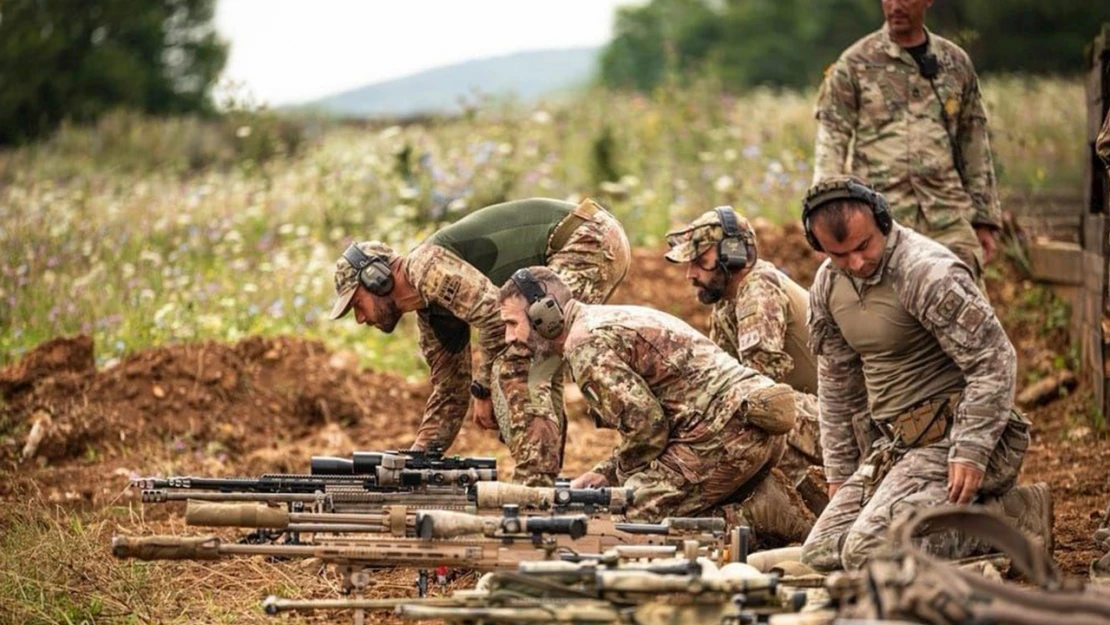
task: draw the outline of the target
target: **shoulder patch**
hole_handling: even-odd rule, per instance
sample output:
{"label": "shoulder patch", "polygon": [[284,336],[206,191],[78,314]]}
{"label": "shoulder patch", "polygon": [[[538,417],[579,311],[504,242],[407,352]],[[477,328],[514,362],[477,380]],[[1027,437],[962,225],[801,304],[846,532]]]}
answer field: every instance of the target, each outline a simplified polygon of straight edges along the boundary
{"label": "shoulder patch", "polygon": [[964,307],[965,299],[956,289],[950,289],[945,294],[943,298],[937,307],[937,314],[945,319],[950,320]]}
{"label": "shoulder patch", "polygon": [[741,352],[759,344],[761,338],[757,330],[750,330],[738,336],[737,345],[737,349]]}
{"label": "shoulder patch", "polygon": [[444,277],[437,290],[437,298],[446,305],[453,304],[457,296],[461,286],[461,280],[460,276],[453,274],[449,274]]}
{"label": "shoulder patch", "polygon": [[749,300],[737,307],[735,316],[737,320],[742,320],[757,313],[758,309],[758,305],[756,302]]}
{"label": "shoulder patch", "polygon": [[977,305],[969,303],[965,306],[956,319],[957,325],[969,333],[972,334],[976,333],[988,315]]}

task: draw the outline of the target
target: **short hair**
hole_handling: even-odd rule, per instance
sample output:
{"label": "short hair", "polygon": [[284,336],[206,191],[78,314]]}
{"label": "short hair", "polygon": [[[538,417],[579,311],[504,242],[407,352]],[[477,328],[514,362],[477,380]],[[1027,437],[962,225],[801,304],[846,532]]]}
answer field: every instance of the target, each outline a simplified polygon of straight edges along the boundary
{"label": "short hair", "polygon": [[866,202],[852,198],[845,198],[831,201],[823,204],[812,210],[809,216],[809,229],[812,233],[819,222],[838,243],[844,242],[848,235],[848,219],[854,212],[861,212],[872,214],[873,208]]}
{"label": "short hair", "polygon": [[[545,266],[533,266],[526,269],[545,293],[554,298],[560,307],[564,307],[573,297],[570,289],[563,281],[556,272]],[[499,293],[499,303],[502,303],[513,297],[525,298],[517,284],[510,277],[501,287]]]}

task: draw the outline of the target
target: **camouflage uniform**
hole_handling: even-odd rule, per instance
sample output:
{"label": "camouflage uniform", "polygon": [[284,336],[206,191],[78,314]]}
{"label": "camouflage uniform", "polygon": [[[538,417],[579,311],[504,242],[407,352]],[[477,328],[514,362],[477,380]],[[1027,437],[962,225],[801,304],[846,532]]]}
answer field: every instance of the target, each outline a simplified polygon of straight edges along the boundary
{"label": "camouflage uniform", "polygon": [[[888,240],[884,258],[874,277],[860,281],[836,270],[829,260],[820,268],[810,294],[810,326],[812,346],[819,359],[819,394],[825,470],[830,482],[843,482],[816,524],[803,549],[803,561],[817,569],[859,568],[877,546],[894,517],[912,509],[947,502],[948,463],[965,463],[985,471],[979,496],[1002,495],[1013,486],[1029,442],[1028,422],[1011,409],[1016,371],[1016,354],[996,316],[978,290],[967,267],[942,246],[895,223]],[[935,442],[910,448],[893,444],[888,436],[878,440],[863,465],[854,433],[863,414],[889,432],[894,420],[928,402],[955,397],[952,424]],[[930,538],[926,547],[936,554],[952,557],[966,555],[971,546],[946,533]],[[882,479],[875,489],[872,474]]]}
{"label": "camouflage uniform", "polygon": [[[528,390],[529,359],[505,349],[497,286],[478,270],[448,249],[425,243],[413,250],[402,262],[402,269],[428,306],[419,313],[420,347],[429,365],[433,389],[415,440],[419,445],[437,444],[447,448],[454,441],[469,407],[469,386],[472,378],[490,389],[500,430],[516,462],[514,480],[532,485],[551,485],[561,466],[566,423],[560,384],[552,384],[552,377],[534,384],[534,394]],[[574,211],[584,218],[558,250],[552,249],[549,237],[546,264],[561,275],[575,295],[592,302],[607,299],[626,274],[630,256],[629,243],[617,219],[587,199]],[[437,309],[451,314],[465,336],[467,326],[477,327],[480,364],[472,369],[470,349],[453,350],[435,331],[432,321]]]}
{"label": "camouflage uniform", "polygon": [[[734,295],[723,298],[712,306],[710,321],[710,339],[743,364],[774,380],[791,386],[796,392],[798,419],[795,427],[788,435],[788,449],[777,466],[796,483],[805,478],[809,466],[818,466],[822,463],[820,445],[816,398],[812,395],[817,389],[815,359],[809,348],[809,334],[806,322],[808,304],[806,291],[767,261],[757,260],[740,281]],[[716,211],[708,211],[683,228],[666,234],[671,249],[665,256],[669,261],[678,263],[693,262],[725,236]],[[739,234],[752,249],[757,247],[754,231],[745,217],[737,215]]]}
{"label": "camouflage uniform", "polygon": [[[888,200],[895,220],[947,246],[974,271],[977,281],[981,275],[982,250],[972,226],[1000,227],[1001,223],[986,117],[974,68],[967,54],[954,43],[928,32],[928,51],[937,57],[940,70],[932,85],[921,75],[912,55],[891,40],[885,28],[867,36],[848,48],[828,71],[818,97],[816,114],[819,124],[816,141],[814,183],[830,176],[851,173],[865,180]],[[959,162],[954,161],[953,152],[959,154]],[[854,137],[854,149],[848,149]]]}
{"label": "camouflage uniform", "polygon": [[[593,306],[571,301],[566,310],[567,336],[563,354],[598,426],[618,430],[623,440],[612,456],[592,469],[614,483],[635,489],[634,503],[627,512],[630,518],[656,521],[668,516],[694,516],[726,500],[755,478],[760,479],[773,467],[784,449],[784,433],[795,418],[791,391],[739,363],[683,321],[654,309],[630,306]],[[754,425],[767,415],[776,420],[778,434]]]}

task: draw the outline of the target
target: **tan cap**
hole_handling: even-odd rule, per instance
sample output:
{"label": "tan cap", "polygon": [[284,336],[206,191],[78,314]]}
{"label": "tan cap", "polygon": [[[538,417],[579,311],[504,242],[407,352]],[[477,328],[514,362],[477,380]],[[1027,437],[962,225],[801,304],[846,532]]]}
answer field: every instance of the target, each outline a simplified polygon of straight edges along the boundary
{"label": "tan cap", "polygon": [[[666,240],[670,250],[664,255],[667,260],[674,263],[684,263],[693,261],[718,242],[724,238],[724,230],[716,209],[705,212],[685,226],[667,233]],[[730,208],[725,208],[735,213],[739,236],[754,248],[756,243],[754,231],[746,218],[737,214]]]}
{"label": "tan cap", "polygon": [[[334,278],[337,297],[330,314],[330,319],[339,319],[347,314],[351,306],[351,301],[359,285],[358,272],[348,259],[342,254],[337,261]],[[364,241],[357,243],[357,248],[370,257],[384,257],[388,262],[398,255],[391,247],[379,241]]]}

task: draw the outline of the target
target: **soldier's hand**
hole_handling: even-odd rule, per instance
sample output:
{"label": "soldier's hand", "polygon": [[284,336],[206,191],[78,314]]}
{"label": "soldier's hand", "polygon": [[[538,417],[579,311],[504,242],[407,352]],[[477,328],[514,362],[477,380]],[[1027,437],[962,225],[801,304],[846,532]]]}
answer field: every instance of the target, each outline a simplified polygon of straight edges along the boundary
{"label": "soldier's hand", "polygon": [[828,482],[828,496],[830,501],[839,489],[840,489],[844,482]]}
{"label": "soldier's hand", "polygon": [[971,465],[958,462],[950,462],[948,466],[948,502],[964,505],[970,503],[976,494],[983,480],[984,472]]}
{"label": "soldier's hand", "polygon": [[498,426],[494,414],[492,400],[489,398],[482,399],[476,398],[472,398],[472,413],[475,421],[480,427],[490,430],[497,430]]}
{"label": "soldier's hand", "polygon": [[997,251],[997,243],[995,230],[993,228],[980,226],[974,228],[976,235],[983,250],[983,260],[984,264],[990,263]]}
{"label": "soldier's hand", "polygon": [[603,475],[597,472],[587,471],[570,482],[570,488],[574,489],[589,488],[601,488],[609,486],[608,479]]}

